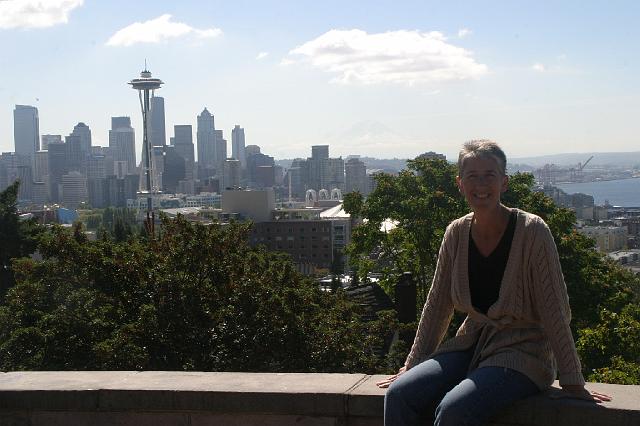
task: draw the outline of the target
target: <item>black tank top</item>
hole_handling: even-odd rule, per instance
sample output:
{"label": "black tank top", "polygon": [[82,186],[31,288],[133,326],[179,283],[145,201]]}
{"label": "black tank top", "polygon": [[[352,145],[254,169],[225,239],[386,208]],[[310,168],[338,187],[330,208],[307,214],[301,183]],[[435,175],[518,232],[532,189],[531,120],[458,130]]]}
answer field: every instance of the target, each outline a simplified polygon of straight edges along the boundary
{"label": "black tank top", "polygon": [[488,257],[484,257],[479,251],[471,235],[471,230],[469,236],[469,259],[468,270],[471,299],[473,307],[482,313],[487,314],[488,310],[498,300],[502,280],[508,259],[516,224],[517,214],[515,210],[512,210],[507,227],[500,241],[494,250]]}

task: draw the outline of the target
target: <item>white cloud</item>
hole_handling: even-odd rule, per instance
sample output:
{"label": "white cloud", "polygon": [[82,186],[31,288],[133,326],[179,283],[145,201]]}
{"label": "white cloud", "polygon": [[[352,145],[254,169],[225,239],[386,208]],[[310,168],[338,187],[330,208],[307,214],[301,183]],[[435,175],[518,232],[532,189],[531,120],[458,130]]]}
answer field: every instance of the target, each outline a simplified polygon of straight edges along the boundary
{"label": "white cloud", "polygon": [[472,32],[471,30],[466,28],[463,28],[458,31],[458,38],[463,38],[467,36],[472,34]]}
{"label": "white cloud", "polygon": [[59,24],[63,24],[68,22],[70,12],[83,4],[83,0],[10,0],[8,1],[0,1],[0,28],[39,28],[50,27]]}
{"label": "white cloud", "polygon": [[[487,73],[487,66],[476,62],[469,51],[449,43],[441,32],[425,32],[401,30],[374,34],[369,34],[361,30],[331,30],[315,39],[295,48],[288,53],[290,57],[302,57],[301,61],[305,61],[320,69],[337,75],[332,81],[348,84],[353,83],[369,84],[392,83],[411,84],[475,78]],[[288,64],[291,59],[284,59],[281,64]]]}
{"label": "white cloud", "polygon": [[256,59],[259,60],[261,60],[267,57],[270,54],[267,52],[261,52],[257,55]]}
{"label": "white cloud", "polygon": [[535,63],[532,65],[532,69],[535,71],[540,72],[545,72],[546,70],[546,68],[544,64],[540,63]]}
{"label": "white cloud", "polygon": [[176,38],[186,36],[194,36],[197,38],[211,38],[216,37],[222,34],[221,30],[217,28],[204,29],[204,30],[194,28],[184,23],[171,21],[171,14],[164,14],[157,18],[144,22],[136,22],[126,27],[119,30],[105,43],[110,46],[128,46],[139,43],[157,43],[165,41],[172,38]]}

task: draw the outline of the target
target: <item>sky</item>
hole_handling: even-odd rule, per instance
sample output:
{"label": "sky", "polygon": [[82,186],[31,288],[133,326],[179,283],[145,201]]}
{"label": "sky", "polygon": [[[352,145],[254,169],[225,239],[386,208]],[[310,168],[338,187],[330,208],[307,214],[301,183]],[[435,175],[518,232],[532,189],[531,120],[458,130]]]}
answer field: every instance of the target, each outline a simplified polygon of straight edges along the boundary
{"label": "sky", "polygon": [[0,152],[13,151],[13,110],[16,103],[38,107],[41,133],[68,135],[79,121],[92,129],[93,144],[107,146],[111,116],[131,115],[140,157],[142,120],[137,94],[126,84],[143,70],[145,59],[152,74],[165,82],[156,95],[165,97],[167,136],[171,136],[175,124],[193,124],[195,143],[196,117],[205,107],[215,115],[215,128],[223,130],[230,147],[231,130],[236,123],[245,129],[246,143],[259,145],[263,152],[278,159],[311,156],[311,145],[329,144],[331,156],[361,155],[382,158],[412,158],[428,150],[443,153],[452,160],[464,141],[475,139],[497,140],[510,158],[570,152],[640,151],[640,25],[640,2],[631,1],[401,1],[353,0],[196,1],[0,0]]}

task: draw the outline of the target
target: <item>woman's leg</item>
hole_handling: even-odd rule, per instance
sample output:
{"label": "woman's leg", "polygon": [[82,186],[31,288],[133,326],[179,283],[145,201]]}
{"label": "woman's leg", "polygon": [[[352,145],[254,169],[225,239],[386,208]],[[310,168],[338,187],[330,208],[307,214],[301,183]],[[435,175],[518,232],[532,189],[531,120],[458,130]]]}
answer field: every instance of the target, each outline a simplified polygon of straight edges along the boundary
{"label": "woman's leg", "polygon": [[500,410],[516,401],[540,392],[538,388],[528,377],[521,373],[511,369],[499,367],[483,367],[473,371],[461,382],[447,393],[442,400],[436,410],[435,426],[479,426],[483,425]]}
{"label": "woman's leg", "polygon": [[416,366],[399,376],[390,386],[385,395],[384,408],[384,426],[404,426],[424,424],[424,418],[432,418],[436,405],[450,389],[466,377],[468,368],[472,357],[472,351],[454,352],[441,354]]}

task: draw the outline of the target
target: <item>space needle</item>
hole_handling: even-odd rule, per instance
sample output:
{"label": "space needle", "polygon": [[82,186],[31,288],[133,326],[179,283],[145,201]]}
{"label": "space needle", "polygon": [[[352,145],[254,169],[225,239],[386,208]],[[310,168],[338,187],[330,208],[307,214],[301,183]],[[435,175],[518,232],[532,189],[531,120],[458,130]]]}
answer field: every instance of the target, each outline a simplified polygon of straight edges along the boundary
{"label": "space needle", "polygon": [[[157,78],[152,78],[152,74],[147,69],[145,60],[145,68],[140,74],[140,78],[133,79],[128,83],[133,89],[138,91],[143,118],[143,137],[142,160],[145,182],[145,189],[139,192],[147,195],[147,221],[151,221],[153,208],[152,203],[152,191],[153,193],[152,180],[153,167],[152,162],[152,148],[149,141],[150,127],[149,112],[150,114],[150,100],[154,95],[155,89],[159,89],[163,82]],[[150,229],[153,227],[153,223],[149,223]]]}

